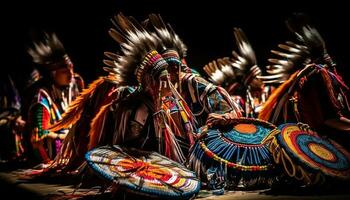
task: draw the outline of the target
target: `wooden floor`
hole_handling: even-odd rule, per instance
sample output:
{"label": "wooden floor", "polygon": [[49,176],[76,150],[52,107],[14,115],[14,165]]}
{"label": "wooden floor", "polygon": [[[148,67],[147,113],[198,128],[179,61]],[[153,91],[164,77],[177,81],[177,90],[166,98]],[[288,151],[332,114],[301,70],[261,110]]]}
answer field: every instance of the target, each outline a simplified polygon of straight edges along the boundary
{"label": "wooden floor", "polygon": [[[9,199],[13,200],[21,198],[26,200],[33,199],[61,200],[70,199],[112,199],[111,193],[100,194],[98,188],[90,189],[75,189],[75,186],[67,184],[37,182],[22,176],[26,172],[22,170],[15,170],[17,171],[0,172],[0,185],[2,194],[0,197],[1,200]],[[291,192],[283,194],[274,194],[269,190],[243,191],[228,191],[223,195],[217,196],[213,195],[208,191],[202,190],[195,199],[208,200],[272,200],[276,199],[291,200],[299,200],[303,199],[310,200],[350,200],[350,192],[338,194],[337,193],[317,195],[319,194],[303,192],[295,193]],[[125,199],[123,198],[114,197],[117,199]]]}

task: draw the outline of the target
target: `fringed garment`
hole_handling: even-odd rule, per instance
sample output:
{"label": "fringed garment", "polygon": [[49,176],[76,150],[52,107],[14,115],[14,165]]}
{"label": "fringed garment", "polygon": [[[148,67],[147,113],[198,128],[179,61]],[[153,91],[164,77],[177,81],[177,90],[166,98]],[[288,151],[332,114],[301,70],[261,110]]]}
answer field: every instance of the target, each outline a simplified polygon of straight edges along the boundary
{"label": "fringed garment", "polygon": [[[37,161],[46,163],[55,158],[61,148],[62,142],[59,138],[55,139],[46,137],[49,133],[48,127],[53,124],[62,119],[62,115],[68,107],[69,105],[78,95],[82,86],[75,81],[73,81],[68,88],[62,89],[57,88],[53,84],[49,86],[39,84],[43,82],[37,82],[37,88],[35,96],[32,104],[29,109],[28,125],[30,132],[30,138],[34,157]],[[62,129],[55,132],[57,134],[63,134],[69,131],[66,129]]]}
{"label": "fringed garment", "polygon": [[348,116],[350,109],[347,97],[348,88],[343,82],[340,76],[328,69],[328,65],[320,65],[312,64],[307,66],[302,70],[295,72],[287,81],[277,88],[275,92],[270,97],[264,106],[262,111],[259,116],[260,119],[267,120],[275,124],[295,122],[300,122],[308,124],[314,129],[321,134],[330,136],[335,135],[329,132],[338,132],[342,128],[350,130],[350,123],[344,123],[338,130],[333,127],[327,125],[328,120],[337,119]]}

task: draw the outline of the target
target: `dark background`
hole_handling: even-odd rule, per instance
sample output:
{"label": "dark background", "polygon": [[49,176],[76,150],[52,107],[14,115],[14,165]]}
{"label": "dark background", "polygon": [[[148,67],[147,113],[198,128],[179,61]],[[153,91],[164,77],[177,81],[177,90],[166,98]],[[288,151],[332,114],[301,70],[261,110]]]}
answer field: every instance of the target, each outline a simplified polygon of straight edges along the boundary
{"label": "dark background", "polygon": [[338,69],[348,83],[349,78],[347,73],[350,62],[347,58],[349,53],[350,33],[349,27],[350,11],[349,7],[342,3],[334,1],[322,1],[305,2],[297,0],[291,1],[243,1],[217,0],[208,2],[184,0],[177,1],[133,0],[122,0],[76,1],[70,0],[48,1],[12,2],[3,7],[1,14],[2,53],[1,69],[10,73],[14,78],[19,89],[24,88],[24,80],[33,67],[30,57],[26,54],[26,47],[31,44],[31,40],[40,30],[54,31],[62,41],[75,66],[76,71],[80,73],[88,83],[100,75],[104,74],[102,67],[103,51],[118,49],[116,43],[106,34],[111,25],[109,19],[116,13],[121,11],[126,15],[131,15],[142,21],[150,12],[160,13],[165,21],[171,23],[174,29],[187,45],[189,50],[187,60],[190,66],[200,70],[208,62],[218,57],[229,56],[234,46],[232,27],[241,27],[254,47],[260,66],[266,66],[270,49],[275,48],[278,43],[293,39],[292,35],[288,32],[283,21],[294,12],[303,12],[308,14],[316,26],[326,42],[329,52],[338,64]]}

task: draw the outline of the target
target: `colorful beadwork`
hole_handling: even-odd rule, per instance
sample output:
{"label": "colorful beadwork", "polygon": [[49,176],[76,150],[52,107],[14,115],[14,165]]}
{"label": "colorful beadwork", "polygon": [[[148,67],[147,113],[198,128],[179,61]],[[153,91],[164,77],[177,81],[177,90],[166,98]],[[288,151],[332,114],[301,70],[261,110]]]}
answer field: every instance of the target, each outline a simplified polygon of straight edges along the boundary
{"label": "colorful beadwork", "polygon": [[114,144],[114,147],[109,146],[99,147],[88,152],[85,157],[90,167],[98,174],[110,181],[114,181],[127,190],[136,193],[155,197],[168,198],[188,198],[192,197],[198,193],[200,188],[200,182],[196,177],[195,173],[187,169],[183,166],[157,153],[123,148]]}
{"label": "colorful beadwork", "polygon": [[350,153],[334,141],[322,139],[316,132],[309,130],[301,130],[297,124],[289,123],[287,124],[283,124],[278,127],[281,133],[272,137],[270,144],[270,150],[273,154],[276,162],[283,165],[285,170],[288,175],[309,184],[315,184],[324,181],[324,176],[345,179],[350,179]]}
{"label": "colorful beadwork", "polygon": [[234,168],[243,171],[265,171],[271,168],[273,164],[272,159],[268,150],[268,147],[264,144],[262,142],[271,132],[276,131],[276,127],[272,124],[261,120],[246,118],[238,118],[228,121],[226,125],[232,127],[227,130],[223,127],[216,127],[206,130],[205,128],[200,130],[200,134],[206,134],[206,136],[201,138],[195,145],[192,153],[197,155],[196,158],[202,157],[204,153],[209,158],[225,164],[230,168]]}

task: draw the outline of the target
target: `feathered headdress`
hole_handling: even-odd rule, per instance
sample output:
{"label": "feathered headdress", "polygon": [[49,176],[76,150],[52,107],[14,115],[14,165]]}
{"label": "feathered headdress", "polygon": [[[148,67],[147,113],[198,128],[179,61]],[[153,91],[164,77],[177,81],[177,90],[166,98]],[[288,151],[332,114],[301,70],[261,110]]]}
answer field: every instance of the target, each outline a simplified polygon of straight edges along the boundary
{"label": "feathered headdress", "polygon": [[279,44],[278,46],[281,50],[272,50],[271,52],[279,57],[275,58],[271,58],[267,60],[271,63],[267,68],[268,75],[261,77],[265,83],[282,83],[286,81],[294,72],[303,68],[308,64],[312,63],[321,64],[327,64],[332,68],[334,64],[329,56],[323,39],[317,30],[310,22],[307,16],[303,14],[298,13],[286,20],[287,27],[296,37],[299,43],[288,41],[284,44]]}
{"label": "feathered headdress", "polygon": [[299,69],[304,68],[302,67],[311,62],[309,58],[309,51],[306,46],[289,41],[284,44],[279,44],[278,46],[281,50],[271,50],[271,53],[279,57],[269,58],[270,65],[266,66],[267,75],[262,76],[258,77],[263,80],[263,82],[267,84],[276,83],[278,84],[283,83],[288,80],[291,75]]}
{"label": "feathered headdress", "polygon": [[209,63],[203,67],[204,71],[206,72],[209,77],[211,81],[217,85],[228,85],[232,83],[230,82],[236,80],[236,77],[238,72],[233,70],[233,64],[232,60],[228,57],[223,57],[225,58],[220,58]]}
{"label": "feathered headdress", "polygon": [[165,24],[161,16],[155,14],[151,14],[150,16],[149,14],[149,19],[158,37],[159,41],[162,45],[163,51],[161,49],[157,49],[157,52],[158,51],[162,54],[167,50],[173,50],[178,53],[179,58],[182,59],[186,57],[187,51],[187,47],[175,32],[169,23]]}
{"label": "feathered headdress", "polygon": [[261,71],[257,64],[255,53],[252,48],[252,47],[242,29],[238,28],[234,28],[234,34],[238,51],[238,52],[234,51],[232,52],[233,58],[226,58],[228,57],[218,59],[204,66],[203,68],[213,82],[219,85],[225,84],[230,86],[232,83],[239,82],[246,86],[248,86],[255,76],[256,77],[261,74]]}
{"label": "feathered headdress", "polygon": [[323,59],[323,58],[328,56],[328,55],[325,43],[321,35],[310,21],[307,15],[300,13],[295,13],[290,18],[286,20],[286,25],[289,30],[293,33],[300,42],[308,48],[310,57],[313,61],[317,61],[319,59]]}
{"label": "feathered headdress", "polygon": [[167,65],[163,61],[157,62],[161,60],[158,53],[154,51],[159,48],[159,43],[156,39],[156,34],[148,32],[147,30],[132,17],[126,17],[122,14],[117,14],[111,22],[115,25],[116,29],[111,28],[109,31],[111,37],[120,44],[121,50],[119,55],[109,52],[104,53],[109,58],[103,61],[110,68],[103,68],[107,71],[114,74],[117,78],[119,84],[124,85],[137,85],[141,83],[144,72],[150,69],[151,65],[160,65],[151,67],[155,68]]}
{"label": "feathered headdress", "polygon": [[[337,74],[333,63],[327,52],[324,40],[316,29],[309,21],[307,17],[303,14],[295,14],[285,22],[287,27],[296,37],[300,44],[289,42],[277,45],[282,50],[276,51],[270,51],[279,57],[268,60],[273,64],[267,67],[267,72],[269,75],[264,78],[264,83],[282,83],[268,99],[259,115],[259,119],[268,120],[274,123],[283,118],[284,122],[288,120],[288,109],[287,105],[297,88],[301,88],[305,83],[301,84],[297,84],[302,78],[311,76],[313,74],[319,74],[323,80],[317,87],[325,85],[325,91],[327,91],[327,96],[332,107],[339,112],[341,106],[338,99],[345,99],[344,102],[347,102],[342,89],[348,89],[341,77]],[[294,102],[298,109],[309,107],[315,99],[310,99],[311,95],[304,95],[307,90],[313,87],[307,87],[304,91],[298,95],[300,100]],[[294,111],[295,116],[302,121],[309,120],[309,123],[313,123],[318,120],[312,120],[307,116],[313,113]],[[337,82],[337,89],[334,89],[334,82]],[[314,93],[319,93],[321,90],[315,90]],[[324,109],[319,106],[318,109]]]}
{"label": "feathered headdress", "polygon": [[[181,71],[185,72],[192,73],[192,70],[186,65],[185,59],[187,51],[187,47],[180,38],[174,31],[169,23],[167,24],[165,23],[160,15],[150,14],[149,17],[149,21],[151,26],[149,28],[157,34],[157,40],[161,45],[157,46],[161,48],[156,50],[161,53],[161,55],[165,60],[168,63],[170,72],[172,73],[173,80],[172,84],[173,83],[177,89],[178,88],[181,93],[182,89],[180,81]],[[177,81],[173,78],[177,76]]]}
{"label": "feathered headdress", "polygon": [[42,67],[42,69],[48,70],[50,71],[55,70],[61,68],[71,67],[73,65],[70,59],[65,50],[63,45],[58,38],[55,33],[50,34],[46,33],[45,32],[43,39],[39,41],[33,43],[33,47],[28,49],[28,53],[32,56],[33,62],[37,64]]}
{"label": "feathered headdress", "polygon": [[[152,77],[155,81],[159,81],[159,86],[152,89],[154,106],[154,122],[156,131],[156,135],[159,140],[159,152],[179,162],[184,162],[185,157],[179,144],[176,137],[183,137],[188,139],[192,143],[194,142],[192,137],[194,124],[194,118],[186,103],[174,87],[168,78],[167,70],[170,60],[163,59],[163,54],[176,58],[180,58],[180,53],[183,57],[185,52],[178,38],[171,38],[176,36],[173,32],[169,31],[164,24],[160,16],[150,15],[150,21],[154,24],[155,32],[151,32],[133,18],[118,14],[112,21],[117,29],[110,29],[109,34],[120,44],[121,50],[119,55],[108,52],[104,53],[109,59],[103,62],[110,67],[104,69],[112,74],[120,85],[139,85],[143,86],[145,75]],[[180,115],[173,116],[177,111]],[[173,49],[170,55],[168,49]],[[147,82],[149,87],[154,87]],[[162,54],[157,52],[162,50]],[[178,124],[179,121],[182,125]]]}

